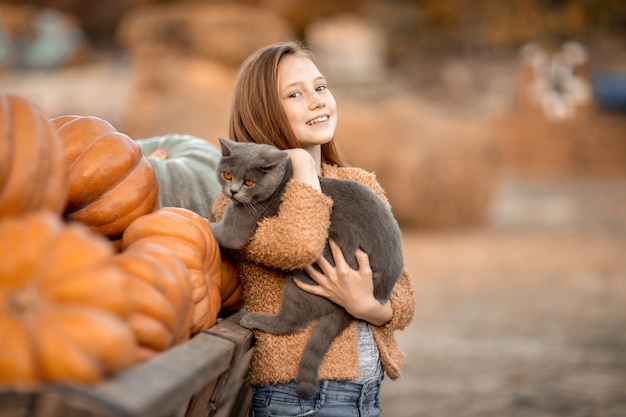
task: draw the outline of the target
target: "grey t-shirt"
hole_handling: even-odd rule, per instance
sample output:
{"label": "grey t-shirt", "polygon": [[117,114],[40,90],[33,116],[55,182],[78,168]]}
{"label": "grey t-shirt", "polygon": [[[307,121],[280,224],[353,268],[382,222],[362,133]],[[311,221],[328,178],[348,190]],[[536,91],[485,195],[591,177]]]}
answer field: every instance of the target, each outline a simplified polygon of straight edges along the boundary
{"label": "grey t-shirt", "polygon": [[357,320],[357,332],[359,376],[353,381],[359,383],[366,383],[381,379],[383,373],[383,369],[379,354],[379,352],[370,327],[368,322],[361,320]]}

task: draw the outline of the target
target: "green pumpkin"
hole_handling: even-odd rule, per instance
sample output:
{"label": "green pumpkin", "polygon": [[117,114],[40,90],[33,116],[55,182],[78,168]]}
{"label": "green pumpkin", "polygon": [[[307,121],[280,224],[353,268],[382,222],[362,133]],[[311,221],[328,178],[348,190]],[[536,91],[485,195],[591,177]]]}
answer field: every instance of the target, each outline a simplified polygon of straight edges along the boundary
{"label": "green pumpkin", "polygon": [[221,156],[221,150],[208,141],[204,139],[190,135],[178,134],[167,134],[167,135],[135,140],[153,167],[156,174],[159,186],[158,202],[160,207],[178,207],[190,210],[206,218],[210,218],[210,211],[213,203],[221,191],[221,187],[217,179],[216,168]]}

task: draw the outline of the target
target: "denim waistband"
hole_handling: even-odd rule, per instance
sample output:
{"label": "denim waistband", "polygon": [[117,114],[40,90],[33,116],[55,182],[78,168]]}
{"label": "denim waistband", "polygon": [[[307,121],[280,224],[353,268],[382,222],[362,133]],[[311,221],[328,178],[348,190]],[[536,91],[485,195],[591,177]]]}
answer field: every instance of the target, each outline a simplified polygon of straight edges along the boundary
{"label": "denim waistband", "polygon": [[348,381],[318,381],[317,392],[312,398],[306,399],[299,397],[295,390],[296,382],[273,384],[253,387],[253,394],[248,416],[265,417],[273,415],[288,416],[305,416],[334,417],[359,415],[380,416],[380,380],[363,383]]}
{"label": "denim waistband", "polygon": [[325,398],[329,400],[340,401],[357,401],[360,399],[367,402],[376,400],[380,389],[380,380],[375,380],[375,381],[363,383],[344,381],[318,381],[318,391],[320,398]]}
{"label": "denim waistband", "polygon": [[[317,383],[317,392],[315,396],[321,399],[326,399],[334,401],[346,401],[350,402],[359,400],[366,401],[376,400],[376,398],[379,394],[381,382],[380,380],[376,380],[364,383],[345,381],[324,380]],[[288,395],[295,394],[295,382],[263,386],[254,388],[258,390],[264,389],[274,393],[280,393]]]}

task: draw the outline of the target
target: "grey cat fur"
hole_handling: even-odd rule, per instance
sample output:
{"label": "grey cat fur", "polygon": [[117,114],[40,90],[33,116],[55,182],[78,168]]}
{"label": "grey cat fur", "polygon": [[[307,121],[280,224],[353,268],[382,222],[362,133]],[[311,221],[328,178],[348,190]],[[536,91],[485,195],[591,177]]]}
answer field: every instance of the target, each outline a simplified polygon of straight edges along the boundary
{"label": "grey cat fur", "polygon": [[[218,179],[222,185],[222,192],[231,199],[221,221],[211,223],[211,227],[218,243],[224,248],[241,249],[253,235],[260,220],[277,214],[285,187],[293,172],[287,153],[269,145],[250,143],[240,143],[219,137],[223,155],[217,167]],[[363,184],[353,181],[319,177],[322,191],[334,200],[328,236],[338,244],[351,268],[358,269],[355,253],[361,247],[368,255],[373,274],[374,297],[383,304],[389,300],[394,285],[401,274],[404,264],[400,229],[390,210],[376,194]],[[350,325],[352,318],[343,308],[327,299],[304,291],[297,287],[292,279],[286,279],[279,312],[275,315],[259,313],[248,313],[241,320],[241,326],[274,334],[290,334],[300,332],[312,319],[319,319],[313,330],[302,355],[296,380],[298,394],[304,398],[309,398],[316,392],[318,368],[333,340]],[[289,271],[290,275],[310,284],[316,284],[303,270]],[[324,251],[324,257],[334,264],[328,243]],[[244,183],[245,179],[254,180],[254,185],[248,188]],[[224,178],[223,172],[231,173],[232,177],[230,181]]]}

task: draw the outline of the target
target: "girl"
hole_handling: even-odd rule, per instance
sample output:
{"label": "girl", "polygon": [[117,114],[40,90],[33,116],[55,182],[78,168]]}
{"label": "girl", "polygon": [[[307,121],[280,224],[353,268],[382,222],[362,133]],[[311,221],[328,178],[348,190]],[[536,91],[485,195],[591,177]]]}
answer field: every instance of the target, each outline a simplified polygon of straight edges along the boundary
{"label": "girl", "polygon": [[[335,148],[334,138],[337,121],[336,102],[316,64],[313,55],[296,43],[285,42],[267,46],[250,56],[241,67],[234,91],[229,130],[230,139],[241,142],[265,143],[289,151],[295,173],[287,186],[278,216],[262,220],[247,246],[235,255],[244,287],[245,305],[249,312],[277,313],[280,303],[282,286],[288,270],[303,268],[319,285],[297,284],[301,289],[327,298],[345,308],[354,318],[353,324],[335,340],[320,366],[318,389],[313,399],[302,399],[296,394],[294,381],[303,348],[309,337],[311,325],[298,334],[281,336],[255,331],[256,344],[248,375],[253,392],[249,416],[380,416],[380,383],[385,373],[393,379],[399,378],[404,355],[393,337],[393,331],[405,328],[412,320],[415,306],[413,289],[406,269],[397,282],[389,302],[382,304],[373,297],[372,274],[367,254],[361,251],[357,255],[359,266],[356,271],[347,264],[340,249],[330,241],[336,267],[322,257],[333,202],[321,192],[318,176],[358,181],[369,187],[388,204],[384,192],[372,173],[344,165]],[[213,214],[219,222],[229,201],[222,194],[214,203]],[[321,272],[311,267],[316,262]]]}

